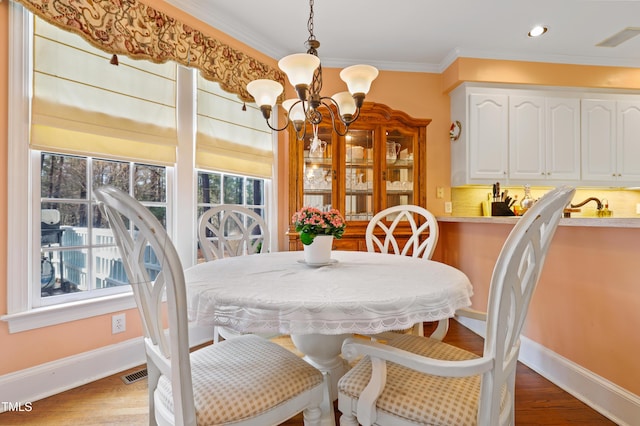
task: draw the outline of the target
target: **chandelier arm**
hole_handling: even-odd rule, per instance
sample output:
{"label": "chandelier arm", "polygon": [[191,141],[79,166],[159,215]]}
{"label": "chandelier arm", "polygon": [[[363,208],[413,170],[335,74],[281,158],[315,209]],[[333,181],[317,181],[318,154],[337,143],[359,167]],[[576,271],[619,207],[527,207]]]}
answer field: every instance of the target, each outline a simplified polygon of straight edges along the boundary
{"label": "chandelier arm", "polygon": [[[321,104],[327,108],[330,114],[332,125],[333,130],[340,136],[345,136],[349,130],[348,127],[353,120],[347,122],[341,118],[339,107],[337,103],[330,97],[322,97],[321,100],[328,100],[332,105],[336,107],[337,113],[338,111],[337,118],[339,120],[336,120],[336,115],[333,111],[330,105],[324,102]],[[336,124],[337,121],[343,124],[345,128],[344,132],[341,132],[339,128]]]}
{"label": "chandelier arm", "polygon": [[296,135],[296,137],[298,141],[302,141],[306,136],[307,132],[306,125],[304,125],[303,124],[302,129],[300,132],[296,129],[294,128]]}
{"label": "chandelier arm", "polygon": [[267,125],[271,130],[276,131],[278,132],[283,131],[287,128],[290,122],[289,118],[287,116],[284,126],[281,128],[274,127],[270,124],[270,120],[265,118],[265,121]]}

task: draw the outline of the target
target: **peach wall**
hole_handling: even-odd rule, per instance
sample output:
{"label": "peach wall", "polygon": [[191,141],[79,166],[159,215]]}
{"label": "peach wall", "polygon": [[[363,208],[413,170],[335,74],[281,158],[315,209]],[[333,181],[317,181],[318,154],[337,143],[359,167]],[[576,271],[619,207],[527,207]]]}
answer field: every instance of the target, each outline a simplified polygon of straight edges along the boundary
{"label": "peach wall", "polygon": [[[640,350],[638,331],[640,327],[640,294],[637,274],[633,267],[639,256],[640,229],[573,227],[560,226],[557,231],[549,251],[540,281],[532,302],[525,328],[524,335],[554,352],[635,394],[640,396],[640,375],[637,365],[637,354]],[[493,265],[512,225],[491,224],[441,223],[441,233],[435,258],[457,267],[468,275],[474,287],[473,308],[485,310]]]}
{"label": "peach wall", "polygon": [[468,58],[459,58],[443,74],[443,88],[447,93],[463,82],[474,82],[508,84],[519,84],[592,88],[617,89],[640,89],[640,74],[637,68],[593,66],[545,63],[541,62],[523,62]]}

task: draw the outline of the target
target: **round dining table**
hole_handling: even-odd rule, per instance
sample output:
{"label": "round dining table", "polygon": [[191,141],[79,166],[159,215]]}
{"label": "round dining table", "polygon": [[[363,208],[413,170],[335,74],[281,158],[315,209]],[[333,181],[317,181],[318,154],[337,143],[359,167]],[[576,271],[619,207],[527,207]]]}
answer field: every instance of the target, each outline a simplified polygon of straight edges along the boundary
{"label": "round dining table", "polygon": [[[244,333],[288,334],[307,361],[329,375],[330,383],[330,399],[336,399],[336,383],[348,368],[348,364],[340,357],[342,341],[351,334],[373,335],[387,331],[407,329],[420,322],[436,321],[452,317],[457,309],[470,306],[473,290],[467,276],[458,269],[436,261],[388,254],[348,251],[333,251],[331,261],[323,265],[307,265],[301,251],[290,251],[225,258],[199,264],[185,270],[189,319],[201,325],[222,326]],[[325,424],[334,424],[334,419],[327,412]]]}

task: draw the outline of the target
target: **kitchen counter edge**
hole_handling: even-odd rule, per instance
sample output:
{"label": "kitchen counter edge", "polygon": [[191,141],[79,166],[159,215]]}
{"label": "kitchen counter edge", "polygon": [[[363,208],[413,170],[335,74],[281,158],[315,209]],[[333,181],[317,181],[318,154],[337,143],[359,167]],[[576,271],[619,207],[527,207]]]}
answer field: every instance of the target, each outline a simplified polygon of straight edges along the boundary
{"label": "kitchen counter edge", "polygon": [[[618,218],[612,217],[610,218],[562,218],[560,222],[559,226],[590,227],[628,228],[640,228],[640,218]],[[512,216],[474,217],[442,216],[435,218],[440,222],[476,223],[499,224],[514,224],[521,218]]]}

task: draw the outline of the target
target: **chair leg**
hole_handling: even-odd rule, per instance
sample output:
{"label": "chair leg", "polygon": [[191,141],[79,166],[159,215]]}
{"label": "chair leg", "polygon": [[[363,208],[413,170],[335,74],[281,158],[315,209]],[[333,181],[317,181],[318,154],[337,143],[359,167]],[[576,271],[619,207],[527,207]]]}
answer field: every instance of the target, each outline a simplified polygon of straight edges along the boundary
{"label": "chair leg", "polygon": [[412,334],[419,336],[424,337],[424,326],[423,322],[418,323],[414,324],[412,331]]}
{"label": "chair leg", "polygon": [[433,339],[439,340],[441,341],[446,335],[448,331],[449,325],[449,319],[443,319],[438,321],[438,325],[434,331],[429,337]]}
{"label": "chair leg", "polygon": [[356,418],[356,417],[349,413],[343,413],[340,418],[340,426],[359,426],[359,424]]}
{"label": "chair leg", "polygon": [[304,426],[321,426],[322,410],[317,406],[309,408],[303,410],[303,422]]}

